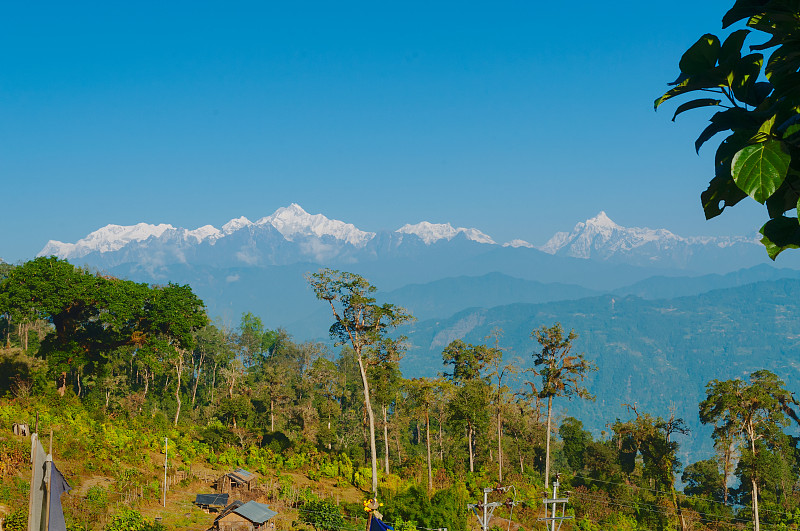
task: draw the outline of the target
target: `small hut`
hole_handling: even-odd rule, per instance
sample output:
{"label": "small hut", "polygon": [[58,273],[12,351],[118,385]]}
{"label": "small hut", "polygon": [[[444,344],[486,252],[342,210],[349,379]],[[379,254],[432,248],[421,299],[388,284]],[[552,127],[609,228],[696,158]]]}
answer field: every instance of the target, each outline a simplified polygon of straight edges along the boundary
{"label": "small hut", "polygon": [[216,490],[221,493],[229,493],[236,489],[241,489],[249,491],[256,485],[257,475],[240,468],[221,476],[216,482]]}
{"label": "small hut", "polygon": [[242,502],[237,500],[223,510],[221,514],[215,519],[213,529],[216,531],[274,531],[274,522],[269,521],[278,514],[271,510],[267,505],[252,501],[243,504]]}
{"label": "small hut", "polygon": [[14,435],[26,437],[30,436],[30,429],[28,424],[24,423],[14,423],[12,428]]}

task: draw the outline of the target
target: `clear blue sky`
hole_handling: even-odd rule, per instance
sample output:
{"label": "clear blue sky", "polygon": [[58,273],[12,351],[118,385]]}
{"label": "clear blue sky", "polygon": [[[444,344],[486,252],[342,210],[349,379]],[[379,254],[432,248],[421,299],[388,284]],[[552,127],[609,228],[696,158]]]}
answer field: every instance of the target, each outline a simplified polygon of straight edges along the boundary
{"label": "clear blue sky", "polygon": [[354,223],[364,230],[393,229],[423,220],[479,228],[501,242],[520,237],[536,244],[603,209],[621,225],[669,229],[681,235],[754,233],[766,215],[754,205],[740,205],[710,223],[704,221],[698,197],[711,176],[712,146],[698,158],[692,145],[708,113],[670,123],[674,105],[655,114],[651,104],[676,74],[680,54],[704,32],[720,32],[722,16],[733,0],[655,2],[543,2],[528,0],[516,2],[115,2],[5,2],[0,9],[0,255],[11,262],[33,257],[49,240],[74,241],[106,224],[165,223],[191,228],[244,215],[254,220],[294,201],[310,212]]}

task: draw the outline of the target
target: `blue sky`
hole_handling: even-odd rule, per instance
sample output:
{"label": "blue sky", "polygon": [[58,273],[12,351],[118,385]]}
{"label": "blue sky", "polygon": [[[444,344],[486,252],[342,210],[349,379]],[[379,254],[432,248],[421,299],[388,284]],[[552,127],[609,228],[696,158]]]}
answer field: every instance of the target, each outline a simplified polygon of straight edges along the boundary
{"label": "blue sky", "polygon": [[74,241],[106,224],[167,223],[188,228],[225,222],[241,214],[255,220],[295,201],[309,211],[350,222],[365,230],[393,229],[423,220],[479,228],[501,242],[520,237],[537,244],[604,209],[619,224],[669,229],[681,235],[747,234],[756,231],[767,215],[756,205],[743,203],[714,221],[704,221],[698,197],[711,177],[713,146],[695,156],[693,142],[708,115],[703,111],[672,124],[672,106],[654,114],[651,104],[676,74],[680,54],[704,32],[721,32],[721,17],[733,1],[617,2],[253,2],[23,3],[5,3],[0,9],[0,257],[12,262],[33,257],[49,240]]}

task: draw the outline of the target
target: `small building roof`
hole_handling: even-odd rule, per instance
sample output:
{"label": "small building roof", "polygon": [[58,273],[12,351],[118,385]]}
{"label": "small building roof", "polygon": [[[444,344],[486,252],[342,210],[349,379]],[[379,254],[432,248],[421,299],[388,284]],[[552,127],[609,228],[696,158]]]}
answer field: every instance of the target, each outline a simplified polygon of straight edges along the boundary
{"label": "small building roof", "polygon": [[229,476],[233,476],[245,482],[249,482],[256,477],[255,474],[241,468],[239,468],[228,474]]}
{"label": "small building roof", "polygon": [[228,504],[229,493],[223,493],[221,494],[198,494],[194,503],[197,505],[212,506],[218,506],[223,507]]}
{"label": "small building roof", "polygon": [[233,512],[234,512],[256,524],[262,524],[278,514],[278,513],[270,509],[266,504],[262,504],[254,501],[250,501],[234,509]]}
{"label": "small building roof", "polygon": [[232,512],[236,509],[245,504],[240,500],[236,500],[225,507],[215,519],[214,521],[215,523],[226,516]]}

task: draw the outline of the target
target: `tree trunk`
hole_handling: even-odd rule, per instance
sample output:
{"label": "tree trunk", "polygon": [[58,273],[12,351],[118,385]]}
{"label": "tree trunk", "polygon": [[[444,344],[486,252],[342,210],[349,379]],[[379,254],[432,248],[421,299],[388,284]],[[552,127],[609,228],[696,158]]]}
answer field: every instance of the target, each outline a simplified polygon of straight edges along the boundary
{"label": "tree trunk", "polygon": [[545,488],[549,485],[550,459],[550,444],[551,426],[552,404],[552,394],[548,398],[548,406],[546,428],[546,453],[545,470],[545,474],[544,478]]}
{"label": "tree trunk", "polygon": [[468,444],[469,456],[470,472],[473,473],[474,471],[473,447],[472,440],[472,426],[469,422],[467,426]]}
{"label": "tree trunk", "polygon": [[67,372],[63,371],[60,375],[58,381],[58,386],[57,390],[59,395],[62,397],[64,396],[66,390]]}
{"label": "tree trunk", "polygon": [[503,478],[503,468],[502,470],[503,462],[502,437],[501,411],[498,405],[497,424],[498,452],[498,478],[500,483],[502,484]]}
{"label": "tree trunk", "polygon": [[235,386],[236,376],[237,374],[235,370],[231,370],[231,375],[229,388],[228,389],[228,393],[229,399],[233,399],[233,390]]}
{"label": "tree trunk", "polygon": [[760,531],[759,511],[758,504],[758,489],[755,478],[751,479],[752,489],[752,503],[753,511],[754,531]]}
{"label": "tree trunk", "polygon": [[192,407],[194,410],[197,389],[200,376],[201,376],[202,365],[204,361],[205,353],[201,351],[201,356],[198,364],[194,383],[192,397]]}
{"label": "tree trunk", "polygon": [[388,476],[390,472],[389,465],[389,446],[388,429],[387,412],[387,408],[385,404],[382,404],[383,424],[384,431],[385,453],[385,472]]}
{"label": "tree trunk", "polygon": [[400,439],[400,435],[396,433],[395,439],[397,452],[396,453],[398,461],[398,462],[402,462],[401,445]]}
{"label": "tree trunk", "polygon": [[175,416],[174,421],[174,426],[177,426],[181,409],[181,400],[180,396],[181,382],[181,375],[183,367],[183,353],[179,352],[178,356],[179,356],[176,362],[176,369],[177,377],[175,397],[176,397],[177,407]]}
{"label": "tree trunk", "polygon": [[145,383],[144,396],[146,398],[148,392],[149,386],[148,370],[146,366],[144,368],[144,379]]}
{"label": "tree trunk", "polygon": [[[274,432],[274,400],[275,399],[271,398],[270,403],[270,420],[271,432]],[[330,428],[330,424],[329,422],[329,426]]]}
{"label": "tree trunk", "polygon": [[425,411],[426,433],[426,442],[427,458],[428,480],[428,490],[430,493],[433,489],[431,458],[430,433],[429,418],[429,414],[427,408]]}
{"label": "tree trunk", "polygon": [[218,362],[215,362],[212,377],[212,391],[211,402],[213,405],[214,401],[215,395],[215,390],[216,374],[218,366]]}
{"label": "tree trunk", "polygon": [[440,456],[440,461],[443,461],[443,441],[442,424],[442,420],[443,419],[439,418],[438,432],[439,452]]}
{"label": "tree trunk", "polygon": [[728,482],[731,472],[733,457],[733,445],[729,442],[724,450],[723,457],[723,503],[728,504]]}
{"label": "tree trunk", "polygon": [[374,497],[377,501],[377,457],[376,448],[375,425],[374,413],[372,409],[369,391],[369,386],[362,357],[360,351],[356,351],[363,387],[366,413],[368,417],[371,460],[372,478],[372,489]]}
{"label": "tree trunk", "polygon": [[[754,531],[760,531],[760,523],[758,503],[758,486],[757,486],[755,470],[751,471],[752,512],[753,514]],[[756,437],[751,418],[747,425],[747,432],[750,440],[753,459],[756,459],[755,437]]]}

